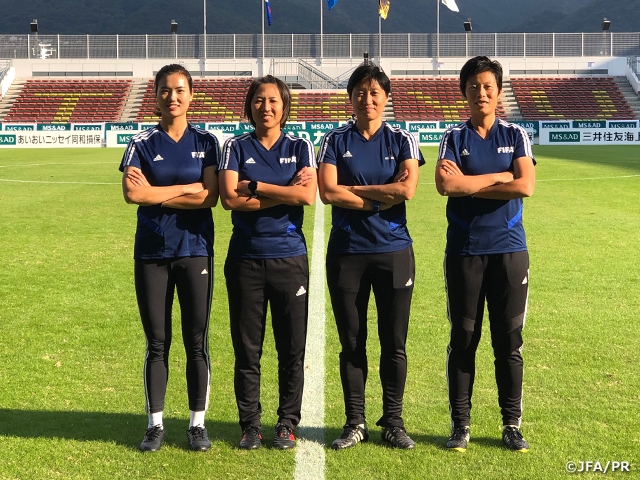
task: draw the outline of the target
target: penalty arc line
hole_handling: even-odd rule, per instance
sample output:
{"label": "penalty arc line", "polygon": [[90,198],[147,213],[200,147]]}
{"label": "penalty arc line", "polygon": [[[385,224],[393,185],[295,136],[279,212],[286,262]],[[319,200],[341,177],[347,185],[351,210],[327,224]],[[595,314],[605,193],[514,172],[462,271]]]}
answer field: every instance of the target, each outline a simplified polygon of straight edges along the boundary
{"label": "penalty arc line", "polygon": [[325,340],[325,332],[324,231],[324,217],[325,207],[317,193],[316,200],[313,236],[313,245],[309,286],[309,314],[304,369],[305,375],[300,425],[298,427],[298,439],[296,450],[294,480],[325,480],[324,413],[324,381],[325,371],[324,362]]}

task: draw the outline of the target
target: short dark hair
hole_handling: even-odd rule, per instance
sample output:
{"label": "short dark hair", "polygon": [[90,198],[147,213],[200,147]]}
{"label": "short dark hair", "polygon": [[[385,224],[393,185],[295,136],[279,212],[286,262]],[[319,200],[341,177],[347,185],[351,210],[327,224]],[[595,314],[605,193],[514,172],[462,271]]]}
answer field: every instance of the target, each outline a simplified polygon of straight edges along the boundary
{"label": "short dark hair", "polygon": [[353,90],[364,81],[370,82],[374,80],[380,85],[388,97],[391,92],[391,84],[389,78],[379,66],[371,63],[364,63],[357,67],[350,76],[347,86],[347,92],[350,98],[351,97]]}
{"label": "short dark hair", "polygon": [[501,64],[497,61],[493,61],[485,56],[477,56],[470,59],[465,63],[460,72],[460,90],[463,96],[465,96],[466,86],[468,79],[473,76],[488,71],[494,74],[499,91],[502,91],[502,82],[503,72]]}
{"label": "short dark hair", "polygon": [[193,92],[193,81],[191,76],[188,70],[184,66],[177,64],[170,64],[162,67],[156,74],[154,84],[154,86],[156,97],[158,93],[159,83],[163,78],[172,74],[178,73],[182,75],[187,79],[190,91]]}
{"label": "short dark hair", "polygon": [[276,85],[278,89],[283,102],[283,115],[280,123],[281,129],[285,126],[289,116],[291,104],[291,94],[289,89],[285,83],[278,78],[271,75],[267,75],[260,78],[254,79],[247,92],[244,107],[244,115],[255,128],[256,124],[251,112],[252,100],[257,90],[261,85],[268,84],[272,84]]}
{"label": "short dark hair", "polygon": [[[186,78],[188,82],[190,92],[193,92],[193,81],[191,76],[188,70],[184,66],[177,64],[170,64],[162,67],[156,74],[154,82],[154,88],[156,97],[157,99],[159,85],[161,80],[169,75],[177,73],[180,74]],[[153,113],[158,116],[160,116],[161,112],[158,106],[156,105]]]}

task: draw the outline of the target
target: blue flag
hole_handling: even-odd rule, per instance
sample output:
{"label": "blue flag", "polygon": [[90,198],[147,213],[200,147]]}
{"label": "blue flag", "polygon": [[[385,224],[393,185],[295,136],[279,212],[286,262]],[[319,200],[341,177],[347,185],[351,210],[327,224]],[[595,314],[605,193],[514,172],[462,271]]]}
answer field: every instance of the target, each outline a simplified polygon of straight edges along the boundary
{"label": "blue flag", "polygon": [[272,13],[270,4],[269,0],[265,0],[265,6],[267,18],[268,26],[271,26],[272,22]]}
{"label": "blue flag", "polygon": [[336,4],[338,0],[327,0],[328,5],[328,9],[331,10]]}

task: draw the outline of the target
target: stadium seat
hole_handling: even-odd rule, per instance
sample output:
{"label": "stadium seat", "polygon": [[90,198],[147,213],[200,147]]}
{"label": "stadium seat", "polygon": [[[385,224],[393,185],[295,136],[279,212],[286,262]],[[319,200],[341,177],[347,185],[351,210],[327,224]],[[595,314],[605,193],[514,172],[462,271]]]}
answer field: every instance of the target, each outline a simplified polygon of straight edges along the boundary
{"label": "stadium seat", "polygon": [[586,77],[552,78],[539,77],[533,78],[518,78],[510,78],[513,91],[524,118],[528,120],[555,120],[564,118],[579,120],[632,119],[636,117],[612,77]]}
{"label": "stadium seat", "polygon": [[[466,101],[459,92],[459,78],[409,77],[398,77],[392,79],[392,97],[396,120],[404,121],[419,120],[444,121],[460,121],[469,117],[470,113]],[[496,114],[500,117],[505,117],[504,106],[499,102]]]}
{"label": "stadium seat", "polygon": [[118,120],[131,86],[131,80],[77,80],[73,79],[57,80],[38,80],[27,80],[5,117],[4,122],[29,122],[52,123],[83,122],[101,122]]}

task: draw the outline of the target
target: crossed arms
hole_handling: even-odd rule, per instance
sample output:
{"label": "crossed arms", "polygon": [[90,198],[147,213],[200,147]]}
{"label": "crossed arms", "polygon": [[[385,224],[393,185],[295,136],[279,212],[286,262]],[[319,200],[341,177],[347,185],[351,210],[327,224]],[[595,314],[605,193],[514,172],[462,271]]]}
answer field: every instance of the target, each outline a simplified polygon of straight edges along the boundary
{"label": "crossed arms", "polygon": [[457,197],[473,195],[473,197],[501,200],[507,200],[532,196],[535,184],[535,170],[533,160],[527,156],[518,158],[513,161],[514,171],[510,171],[478,175],[465,175],[454,161],[446,159],[441,159],[436,163],[435,178],[436,187],[440,195],[446,196]]}

